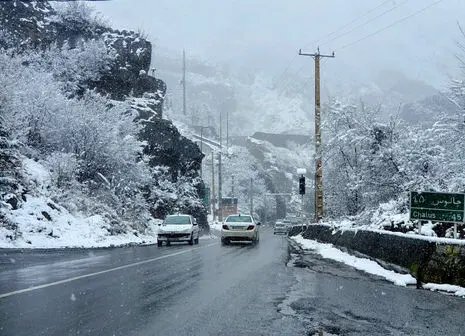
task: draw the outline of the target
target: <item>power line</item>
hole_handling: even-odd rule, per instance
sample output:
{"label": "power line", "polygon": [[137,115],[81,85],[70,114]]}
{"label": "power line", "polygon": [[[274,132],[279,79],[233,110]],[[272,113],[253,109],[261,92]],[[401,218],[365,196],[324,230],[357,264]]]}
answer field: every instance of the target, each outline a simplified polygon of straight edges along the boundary
{"label": "power line", "polygon": [[[294,93],[294,97],[287,103],[292,107],[289,109],[293,109],[297,107],[296,106],[302,103],[302,100],[299,101],[297,100],[302,97],[297,97],[302,94],[303,94],[304,90],[307,88],[311,81],[312,81],[316,78],[315,77],[313,73],[309,78],[305,80],[305,82],[301,85],[300,90],[299,90]],[[321,61],[321,65],[323,65],[327,60],[328,59],[324,58]]]}
{"label": "power line", "polygon": [[362,41],[368,38],[378,34],[400,23],[404,22],[413,17],[444,1],[445,0],[439,0],[431,4],[430,2],[430,4],[411,14],[396,21],[389,25],[382,28],[355,41],[344,45],[339,49],[344,49]]}
{"label": "power line", "polygon": [[383,12],[369,20],[349,30],[334,37],[329,40],[324,42],[321,44],[322,46],[327,44],[331,42],[349,34],[360,28],[361,28],[374,21],[395,10],[399,7],[403,5],[409,1],[407,0],[402,3],[403,4],[397,5]]}
{"label": "power line", "polygon": [[[316,40],[310,42],[305,45],[304,48],[305,48],[311,44],[318,44],[317,42],[321,41],[331,36],[345,28],[356,22],[380,8],[386,4],[392,1],[393,0],[386,0],[381,2],[381,3],[365,12],[354,19],[343,25],[338,28],[330,33]],[[289,62],[283,71],[277,78],[274,82],[279,82],[287,73],[296,59],[298,55],[296,53],[291,60]],[[303,66],[297,71],[299,72],[303,70]]]}
{"label": "power line", "polygon": [[293,57],[285,68],[283,72],[278,77],[276,80],[276,82],[280,82],[279,81],[286,73],[290,68],[292,64],[295,60],[297,57],[297,55],[293,55],[295,56]]}
{"label": "power line", "polygon": [[[291,75],[288,76],[288,80],[284,81],[284,83],[281,88],[281,92],[278,94],[281,96],[287,88],[291,86],[294,82],[294,79],[289,76]],[[302,72],[305,67],[307,67],[307,64],[304,63],[297,71],[296,73],[298,74]]]}
{"label": "power line", "polygon": [[338,28],[330,33],[324,36],[317,40],[315,40],[306,44],[303,48],[305,49],[307,47],[312,44],[317,44],[321,41],[337,33],[347,27],[363,18],[365,16],[375,11],[383,6],[388,3],[392,1],[393,0],[385,0],[376,6],[372,8],[360,15],[354,19],[343,25]]}

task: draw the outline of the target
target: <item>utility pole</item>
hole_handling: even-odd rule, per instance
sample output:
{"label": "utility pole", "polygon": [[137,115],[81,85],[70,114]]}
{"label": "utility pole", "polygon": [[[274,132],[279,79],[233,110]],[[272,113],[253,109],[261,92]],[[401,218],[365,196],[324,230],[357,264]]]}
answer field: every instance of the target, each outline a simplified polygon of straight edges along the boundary
{"label": "utility pole", "polygon": [[221,158],[222,160],[222,155],[221,151],[217,154],[219,154],[219,158],[218,177],[218,198],[219,216],[218,215],[220,223],[223,219],[222,202],[222,165]]}
{"label": "utility pole", "polygon": [[251,178],[250,181],[250,192],[249,190],[250,198],[250,215],[253,216],[253,178]]}
{"label": "utility pole", "polygon": [[[201,129],[200,133],[201,141],[200,149],[202,154],[203,154],[203,128],[205,127],[201,126],[200,129]],[[200,168],[201,178],[203,181],[203,159],[202,159]]]}
{"label": "utility pole", "polygon": [[229,110],[227,107],[226,116],[226,148],[228,154],[229,152]]}
{"label": "utility pole", "polygon": [[222,112],[220,109],[219,123],[220,121],[219,130],[219,136],[220,150],[222,150]]}
{"label": "utility pole", "polygon": [[183,77],[182,81],[183,87],[183,114],[186,115],[187,115],[186,104],[186,63],[185,54],[185,50],[183,50]]}
{"label": "utility pole", "polygon": [[234,186],[235,182],[235,177],[233,173],[231,176],[232,181],[231,188],[231,197],[234,197],[235,191],[234,193],[235,189],[234,191],[235,185]]}
{"label": "utility pole", "polygon": [[323,217],[324,210],[323,197],[323,169],[322,164],[321,141],[321,112],[320,89],[320,58],[334,58],[335,56],[334,52],[330,55],[324,55],[320,54],[319,47],[316,53],[312,54],[303,53],[299,49],[299,55],[313,57],[315,61],[315,155],[316,153],[315,162],[315,219],[318,223]]}
{"label": "utility pole", "polygon": [[213,150],[211,154],[212,164],[212,170],[211,181],[211,185],[212,191],[211,189],[212,201],[212,209],[213,219],[215,222],[216,216],[216,209],[215,204],[216,206],[215,195],[215,171],[214,167],[215,167],[214,157],[214,153]]}

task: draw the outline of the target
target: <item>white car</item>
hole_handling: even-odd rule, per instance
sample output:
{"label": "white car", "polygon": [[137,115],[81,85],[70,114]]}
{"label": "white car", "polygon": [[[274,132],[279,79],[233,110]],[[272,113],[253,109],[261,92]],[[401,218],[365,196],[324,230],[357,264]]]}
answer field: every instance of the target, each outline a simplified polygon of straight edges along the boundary
{"label": "white car", "polygon": [[178,214],[176,215],[168,215],[165,219],[162,224],[159,225],[159,229],[157,239],[157,244],[160,248],[164,242],[169,246],[171,242],[187,242],[191,245],[199,243],[199,227],[195,219],[191,215],[183,214]]}
{"label": "white car", "polygon": [[274,231],[273,229],[274,234],[287,234],[288,230],[289,227],[287,223],[283,221],[277,221],[274,226]]}
{"label": "white car", "polygon": [[243,215],[239,214],[237,215],[231,215],[226,218],[223,223],[221,231],[221,241],[223,245],[228,244],[232,241],[250,241],[253,243],[257,243],[259,240],[259,227],[260,223],[254,221],[253,217],[249,215]]}

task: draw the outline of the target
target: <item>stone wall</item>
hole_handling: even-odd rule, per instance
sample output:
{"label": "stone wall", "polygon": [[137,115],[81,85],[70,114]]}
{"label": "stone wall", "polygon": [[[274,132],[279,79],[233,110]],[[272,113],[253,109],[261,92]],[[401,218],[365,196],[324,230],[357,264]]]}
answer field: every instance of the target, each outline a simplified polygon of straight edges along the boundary
{"label": "stone wall", "polygon": [[[408,270],[418,281],[418,288],[423,283],[444,283],[465,286],[465,245],[458,243],[454,244],[449,240],[440,243],[400,234],[392,234],[375,231],[350,229],[342,231],[323,225],[309,225],[303,232],[303,237],[346,248],[351,252],[358,252],[383,262],[400,266]],[[302,233],[302,227],[294,227],[288,234],[292,236]]]}

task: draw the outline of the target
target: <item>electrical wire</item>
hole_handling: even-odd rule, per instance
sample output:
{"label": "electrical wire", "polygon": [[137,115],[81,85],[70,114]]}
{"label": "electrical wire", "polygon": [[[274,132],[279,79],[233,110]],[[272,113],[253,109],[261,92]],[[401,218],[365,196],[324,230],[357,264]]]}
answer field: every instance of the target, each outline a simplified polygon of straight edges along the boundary
{"label": "electrical wire", "polygon": [[[345,28],[358,21],[367,15],[375,11],[383,6],[388,3],[392,1],[393,0],[386,0],[381,2],[381,3],[365,12],[354,19],[343,25],[338,28],[330,33],[320,38],[307,43],[303,48],[304,49],[310,45],[323,40],[331,36]],[[282,73],[279,75],[275,81],[278,82],[280,81],[282,77],[286,75],[292,64],[296,59],[298,55],[296,52],[295,54],[284,69]]]}
{"label": "electrical wire", "polygon": [[371,23],[380,18],[393,11],[397,9],[408,2],[408,0],[407,0],[402,3],[391,8],[383,12],[367,21],[366,21],[359,25],[349,30],[334,37],[329,40],[322,43],[321,46],[326,45],[331,42],[336,40],[349,34],[353,32],[358,29],[363,27],[370,23]]}
{"label": "electrical wire", "polygon": [[420,14],[425,11],[434,6],[444,1],[445,0],[438,0],[438,1],[431,3],[428,5],[415,12],[396,21],[370,34],[366,35],[363,37],[353,42],[344,45],[339,49],[341,50],[347,48],[364,40],[371,37],[376,35],[400,23],[404,22],[413,17]]}
{"label": "electrical wire", "polygon": [[[327,38],[348,27],[354,23],[359,21],[359,20],[372,13],[383,6],[392,1],[393,0],[384,0],[376,6],[363,13],[354,19],[339,27],[335,30],[318,39],[312,41],[306,44],[303,48],[304,49],[311,44],[314,44]],[[297,58],[298,54],[296,52],[293,57],[289,62],[283,71],[274,81],[275,83],[279,83],[284,76],[289,77],[289,80],[285,81],[288,82],[282,86],[284,89],[289,86],[290,82],[292,82],[292,78],[290,76],[286,76],[293,63]],[[302,71],[305,66],[303,66],[296,72],[298,73]],[[328,41],[324,44],[329,43]],[[393,7],[396,8],[398,7]]]}
{"label": "electrical wire", "polygon": [[306,44],[303,48],[304,49],[310,45],[311,44],[319,44],[319,42],[326,39],[339,32],[345,28],[349,27],[352,24],[357,22],[364,17],[380,8],[386,4],[392,2],[392,0],[385,0],[376,6],[370,9],[347,23],[339,27],[335,30],[328,34],[320,38],[321,39],[314,40]]}

